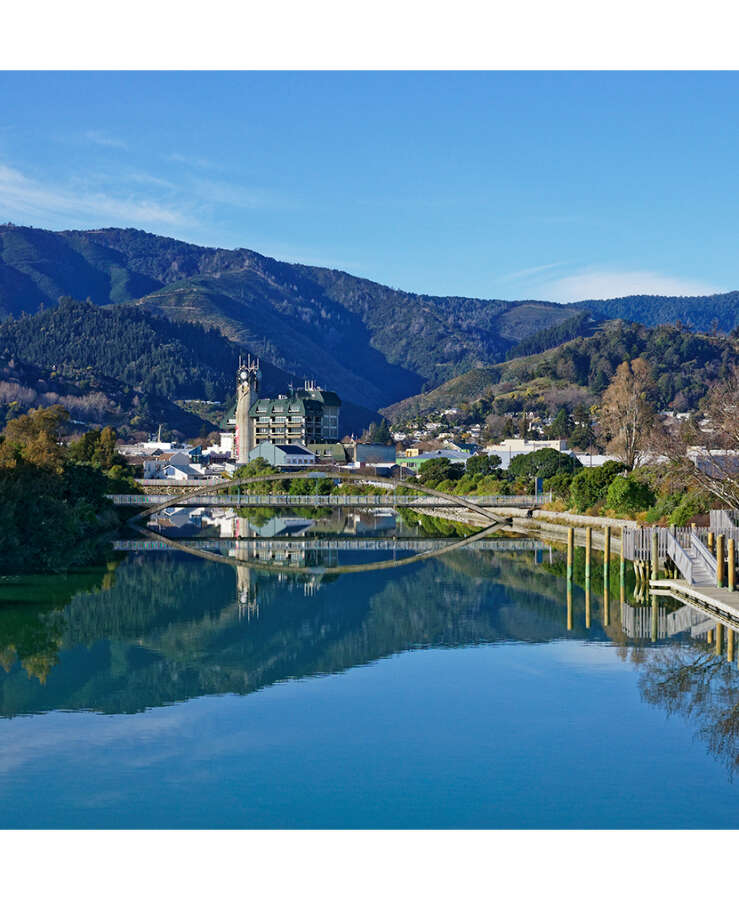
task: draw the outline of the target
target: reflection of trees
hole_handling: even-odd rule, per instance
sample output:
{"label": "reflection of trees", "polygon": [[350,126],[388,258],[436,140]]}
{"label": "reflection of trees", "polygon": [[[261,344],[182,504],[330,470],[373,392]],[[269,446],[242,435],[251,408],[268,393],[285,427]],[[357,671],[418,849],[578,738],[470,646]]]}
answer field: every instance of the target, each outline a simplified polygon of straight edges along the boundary
{"label": "reflection of trees", "polygon": [[28,674],[43,683],[57,661],[65,630],[63,609],[75,595],[82,591],[112,584],[116,563],[112,562],[104,566],[100,566],[70,574],[21,576],[0,580],[0,666],[8,673],[17,661]]}
{"label": "reflection of trees", "polygon": [[732,776],[739,766],[739,673],[722,657],[715,655],[713,651],[694,646],[669,645],[642,656],[637,662],[643,666],[639,682],[642,697],[647,703],[664,708],[668,715],[679,715],[697,725],[697,734],[706,744],[711,755],[724,762]]}
{"label": "reflection of trees", "polygon": [[559,581],[531,564],[530,558],[482,551],[462,551],[420,564],[417,569],[325,578],[320,592],[307,597],[301,581],[285,571],[281,579],[268,573],[252,572],[253,590],[260,604],[260,615],[248,623],[239,616],[236,573],[231,567],[208,564],[184,554],[130,555],[99,590],[78,592],[64,609],[53,610],[53,621],[40,621],[27,607],[18,614],[43,626],[25,642],[28,657],[44,651],[50,640],[60,655],[43,688],[29,680],[12,659],[4,660],[11,671],[0,675],[0,715],[59,708],[91,708],[108,712],[129,712],[203,695],[226,692],[246,693],[285,679],[339,671],[419,646],[454,646],[510,640],[547,641],[564,636],[564,595]]}

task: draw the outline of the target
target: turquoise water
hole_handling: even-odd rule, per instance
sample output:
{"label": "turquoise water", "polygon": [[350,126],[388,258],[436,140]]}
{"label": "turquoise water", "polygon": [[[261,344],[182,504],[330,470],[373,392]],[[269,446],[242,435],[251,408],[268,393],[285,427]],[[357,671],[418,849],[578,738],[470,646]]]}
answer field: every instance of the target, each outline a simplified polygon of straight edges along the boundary
{"label": "turquoise water", "polygon": [[68,578],[49,604],[19,602],[20,584],[0,609],[0,818],[1,827],[409,828],[719,828],[737,825],[738,670],[689,629],[674,633],[677,607],[665,607],[656,643],[626,619],[617,597],[610,600],[610,624],[604,627],[602,596],[593,594],[591,629],[585,627],[583,591],[575,587],[573,629],[567,631],[566,592],[558,555],[463,549],[441,557],[390,571],[302,578],[236,569],[173,552],[132,553],[99,575],[96,587]]}

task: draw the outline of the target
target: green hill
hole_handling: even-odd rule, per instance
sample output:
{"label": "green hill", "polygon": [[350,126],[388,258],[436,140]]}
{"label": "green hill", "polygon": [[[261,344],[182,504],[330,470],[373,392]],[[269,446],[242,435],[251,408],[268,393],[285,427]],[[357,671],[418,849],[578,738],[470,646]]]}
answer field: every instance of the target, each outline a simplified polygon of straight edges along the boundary
{"label": "green hill", "polygon": [[739,326],[739,290],[727,293],[704,296],[677,297],[646,295],[634,295],[617,299],[580,301],[571,306],[588,309],[598,319],[624,319],[651,326],[680,322],[690,330],[709,333],[716,329],[727,333]]}
{"label": "green hill", "polygon": [[145,308],[177,319],[215,326],[222,334],[252,349],[274,365],[341,390],[346,399],[375,409],[478,365],[500,361],[520,339],[570,317],[572,312],[557,304],[424,296],[400,291],[335,270],[284,263],[245,249],[225,250],[201,247],[131,229],[56,232],[6,225],[0,227],[0,317],[36,311],[43,305],[55,304],[62,295],[89,299],[97,305],[137,302]]}
{"label": "green hill", "polygon": [[660,407],[683,411],[694,409],[715,379],[725,376],[730,365],[739,364],[739,341],[729,336],[696,334],[677,326],[663,325],[653,328],[619,320],[603,323],[590,335],[577,338],[540,353],[513,359],[494,366],[477,368],[448,381],[431,391],[408,398],[383,410],[383,414],[392,421],[400,421],[452,407],[461,408],[482,400],[487,410],[502,414],[526,409],[545,408],[554,411],[560,407],[595,402],[607,385],[621,362],[641,356],[651,364],[656,386],[656,400]]}
{"label": "green hill", "polygon": [[[65,298],[56,307],[0,323],[0,360],[23,362],[40,370],[24,386],[36,394],[42,404],[48,391],[30,383],[52,372],[56,381],[64,380],[71,401],[73,387],[83,395],[90,390],[117,398],[107,409],[107,424],[114,406],[119,409],[116,424],[148,429],[162,422],[191,435],[199,432],[205,417],[215,425],[234,401],[234,378],[242,348],[216,332],[188,322],[175,322],[130,306],[102,307]],[[373,418],[373,412],[349,402],[342,407],[342,428],[360,433]],[[262,390],[267,394],[283,393],[294,376],[264,361]],[[191,416],[174,404],[187,400],[218,402],[212,411],[206,404],[199,404],[200,416]],[[8,388],[9,397],[19,393],[16,388]],[[142,414],[142,404],[151,412]],[[100,382],[91,388],[91,380]],[[15,372],[17,385],[20,371]]]}
{"label": "green hill", "polygon": [[[88,297],[95,306],[135,306],[178,322],[209,326],[244,349],[258,353],[264,361],[301,379],[304,375],[339,391],[346,401],[374,410],[436,388],[465,373],[480,368],[486,369],[511,358],[547,350],[574,337],[588,337],[594,320],[603,321],[617,317],[653,326],[681,321],[692,330],[732,330],[739,322],[739,291],[711,297],[631,297],[566,305],[529,301],[514,302],[456,297],[437,297],[404,292],[337,270],[281,262],[247,249],[227,250],[203,247],[133,229],[53,232],[4,224],[0,228],[0,320],[56,305],[61,296]],[[175,387],[185,389],[190,376],[173,375]]]}
{"label": "green hill", "polygon": [[73,424],[92,427],[113,426],[123,435],[135,432],[153,432],[161,423],[186,435],[197,435],[203,427],[212,430],[212,423],[183,409],[166,398],[139,390],[116,379],[100,375],[92,371],[64,376],[59,371],[32,365],[0,352],[0,431],[8,419],[37,407],[47,407],[59,403],[69,410]]}

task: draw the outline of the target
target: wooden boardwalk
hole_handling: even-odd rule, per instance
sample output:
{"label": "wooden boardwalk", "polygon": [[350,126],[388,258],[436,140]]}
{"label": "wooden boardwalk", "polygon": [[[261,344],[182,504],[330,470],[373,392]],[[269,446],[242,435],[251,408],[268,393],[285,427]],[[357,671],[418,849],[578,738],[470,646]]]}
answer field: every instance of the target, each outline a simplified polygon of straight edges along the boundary
{"label": "wooden boardwalk", "polygon": [[739,627],[739,591],[730,591],[726,588],[702,585],[689,585],[686,580],[665,578],[650,580],[650,592],[659,596],[669,596],[697,608],[726,623],[735,629]]}

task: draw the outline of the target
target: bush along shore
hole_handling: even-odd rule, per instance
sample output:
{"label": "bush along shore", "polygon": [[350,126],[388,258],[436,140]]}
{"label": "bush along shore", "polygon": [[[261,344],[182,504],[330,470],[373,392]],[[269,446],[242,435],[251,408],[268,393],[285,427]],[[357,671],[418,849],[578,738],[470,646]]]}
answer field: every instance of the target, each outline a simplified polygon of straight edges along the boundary
{"label": "bush along shore", "polygon": [[121,522],[119,514],[105,494],[119,492],[134,493],[139,489],[123,459],[115,450],[116,434],[109,428],[89,431],[80,438],[67,444],[63,442],[64,431],[69,427],[69,414],[61,405],[33,411],[10,420],[0,438],[0,574],[61,572],[103,561],[112,555],[111,542]]}

